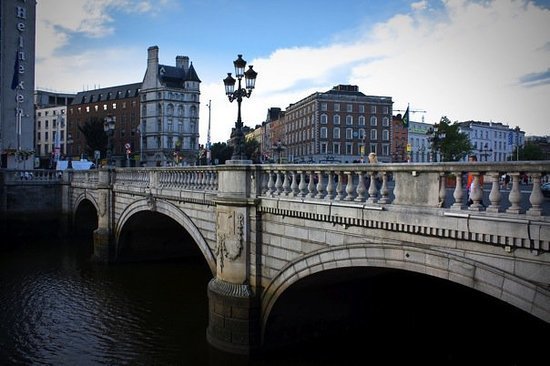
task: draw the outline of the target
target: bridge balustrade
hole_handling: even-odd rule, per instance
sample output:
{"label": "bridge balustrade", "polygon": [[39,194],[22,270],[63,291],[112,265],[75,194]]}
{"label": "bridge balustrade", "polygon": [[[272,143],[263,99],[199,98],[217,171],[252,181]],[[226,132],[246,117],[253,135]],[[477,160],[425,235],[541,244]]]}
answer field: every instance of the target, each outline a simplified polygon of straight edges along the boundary
{"label": "bridge balustrade", "polygon": [[[261,165],[260,197],[282,197],[290,199],[357,202],[372,205],[413,205],[439,207],[454,210],[485,211],[489,213],[526,214],[532,216],[543,216],[542,204],[544,200],[541,189],[541,179],[548,179],[545,174],[550,173],[550,161],[538,162],[472,163],[374,164],[321,164],[287,165],[283,164]],[[469,171],[474,177],[474,185],[472,189],[473,204],[467,205],[466,175]],[[507,195],[501,194],[501,176],[507,173],[511,178],[511,187]],[[521,191],[529,191],[529,206],[525,208],[521,206]],[[447,188],[453,189],[452,199],[447,196]],[[481,176],[485,177],[483,187],[479,184]],[[489,192],[488,197],[484,199],[483,191]],[[418,179],[429,175],[432,179]],[[530,184],[525,184],[526,178]]]}
{"label": "bridge balustrade", "polygon": [[62,178],[62,175],[55,171],[48,169],[34,169],[30,170],[4,170],[2,174],[4,184],[38,183],[43,184],[56,184],[60,182]]}

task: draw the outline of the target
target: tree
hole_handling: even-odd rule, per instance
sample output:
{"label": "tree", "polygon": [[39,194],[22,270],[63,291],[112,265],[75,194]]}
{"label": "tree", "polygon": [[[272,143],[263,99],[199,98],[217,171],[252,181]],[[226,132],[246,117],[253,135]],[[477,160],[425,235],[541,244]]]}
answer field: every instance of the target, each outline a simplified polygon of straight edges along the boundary
{"label": "tree", "polygon": [[226,160],[232,159],[231,158],[233,151],[232,147],[228,146],[229,145],[223,142],[218,142],[211,145],[211,158],[213,162],[217,159],[219,164],[224,164]]}
{"label": "tree", "polygon": [[258,163],[260,159],[260,146],[259,142],[255,139],[247,139],[246,141],[245,139],[245,144],[244,149],[246,157],[253,161],[254,163]]}
{"label": "tree", "polygon": [[[531,143],[527,143],[523,148],[519,147],[519,160],[525,161],[528,160],[544,160],[544,154],[542,150],[538,145]],[[511,160],[515,160],[518,156],[518,150],[517,152],[518,147],[516,147],[512,153]]]}
{"label": "tree", "polygon": [[94,151],[97,150],[101,151],[103,156],[105,156],[106,146],[107,146],[108,138],[104,130],[103,125],[103,121],[97,117],[93,117],[81,126],[79,124],[78,128],[83,134],[86,140],[86,148],[85,150],[88,156],[94,156]]}
{"label": "tree", "polygon": [[473,148],[468,136],[459,131],[459,125],[456,121],[451,124],[450,120],[445,116],[443,116],[438,124],[434,125],[432,141],[432,149],[436,152],[440,152],[442,161],[459,161],[470,153],[471,153]]}

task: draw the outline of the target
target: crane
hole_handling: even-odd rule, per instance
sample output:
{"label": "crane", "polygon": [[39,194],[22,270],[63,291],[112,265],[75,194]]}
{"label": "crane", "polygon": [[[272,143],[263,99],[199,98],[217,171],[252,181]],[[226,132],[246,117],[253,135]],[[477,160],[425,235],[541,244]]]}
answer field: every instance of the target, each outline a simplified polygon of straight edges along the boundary
{"label": "crane", "polygon": [[[395,112],[402,112],[404,113],[408,111],[410,113],[427,113],[427,111],[426,110],[414,109],[410,109],[408,105],[406,110],[396,109],[392,110]],[[424,122],[424,116],[422,116],[422,122]]]}

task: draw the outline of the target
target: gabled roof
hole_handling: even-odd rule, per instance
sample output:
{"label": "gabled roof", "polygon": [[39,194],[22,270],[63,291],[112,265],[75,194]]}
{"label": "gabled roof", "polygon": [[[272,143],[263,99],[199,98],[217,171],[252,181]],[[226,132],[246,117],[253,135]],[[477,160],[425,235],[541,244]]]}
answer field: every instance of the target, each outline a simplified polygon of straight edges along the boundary
{"label": "gabled roof", "polygon": [[158,74],[161,81],[164,84],[168,87],[181,87],[185,81],[190,81],[201,82],[192,64],[192,62],[187,72],[182,68],[173,66],[163,65],[158,65]]}

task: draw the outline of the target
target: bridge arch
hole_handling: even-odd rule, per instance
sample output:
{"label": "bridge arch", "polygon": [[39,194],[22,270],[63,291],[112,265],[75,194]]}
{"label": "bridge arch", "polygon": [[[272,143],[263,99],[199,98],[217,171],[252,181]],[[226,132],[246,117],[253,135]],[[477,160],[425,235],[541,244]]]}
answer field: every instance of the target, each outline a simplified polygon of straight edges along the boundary
{"label": "bridge arch", "polygon": [[114,235],[115,239],[115,243],[118,243],[120,238],[121,230],[131,217],[137,213],[145,211],[156,212],[168,216],[182,226],[189,234],[197,244],[201,252],[206,260],[213,275],[216,275],[216,263],[215,258],[206,241],[200,232],[200,231],[189,217],[174,204],[161,200],[156,200],[153,207],[148,199],[143,199],[134,202],[131,204],[122,212],[115,225]]}
{"label": "bridge arch", "polygon": [[81,203],[85,200],[90,201],[93,206],[95,207],[97,213],[98,211],[99,213],[99,205],[97,201],[93,195],[88,192],[85,191],[76,198],[72,207],[71,210],[72,217],[75,217],[75,214],[78,209]]}
{"label": "bridge arch", "polygon": [[[269,316],[275,304],[285,290],[298,281],[314,274],[333,269],[360,267],[376,267],[409,271],[423,274],[454,282],[482,292],[514,306],[536,317],[540,317],[536,310],[544,304],[538,304],[536,294],[545,290],[512,274],[458,255],[442,251],[415,247],[411,245],[379,244],[358,244],[344,247],[338,247],[316,251],[303,256],[297,260],[286,265],[269,284],[264,291],[264,297],[261,301],[262,312],[261,329],[263,339]],[[531,298],[525,299],[520,299],[517,294],[531,294]]]}

